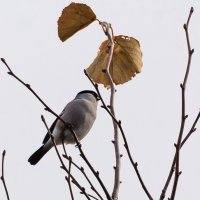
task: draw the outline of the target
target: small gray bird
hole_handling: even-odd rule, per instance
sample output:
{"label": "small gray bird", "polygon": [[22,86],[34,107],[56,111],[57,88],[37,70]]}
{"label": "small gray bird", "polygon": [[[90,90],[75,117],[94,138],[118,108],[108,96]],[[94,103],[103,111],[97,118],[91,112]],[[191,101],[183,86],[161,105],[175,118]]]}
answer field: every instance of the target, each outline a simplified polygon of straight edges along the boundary
{"label": "small gray bird", "polygon": [[[68,103],[60,115],[60,116],[66,123],[72,125],[73,129],[76,134],[79,141],[83,139],[87,134],[90,130],[96,118],[97,105],[98,103],[99,97],[96,92],[88,90],[84,90],[84,91],[79,92],[76,96],[72,101]],[[50,130],[55,139],[56,145],[62,144],[62,140],[63,140],[65,144],[74,144],[75,142],[74,136],[73,136],[71,132],[60,119],[56,119],[50,128]],[[28,160],[32,166],[33,165],[37,164],[40,159],[53,147],[53,144],[50,137],[48,133],[47,133],[43,141],[43,145],[34,153],[32,154]]]}

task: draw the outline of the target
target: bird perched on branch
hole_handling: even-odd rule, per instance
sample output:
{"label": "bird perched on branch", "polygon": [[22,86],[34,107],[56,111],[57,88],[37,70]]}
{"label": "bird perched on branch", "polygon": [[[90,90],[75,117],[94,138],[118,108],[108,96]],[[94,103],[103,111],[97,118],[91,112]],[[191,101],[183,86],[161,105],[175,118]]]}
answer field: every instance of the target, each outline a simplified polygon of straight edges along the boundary
{"label": "bird perched on branch", "polygon": [[[84,90],[84,91],[79,92],[76,96],[72,101],[68,103],[60,115],[59,115],[63,121],[62,122],[61,120],[57,118],[54,122],[50,128],[50,130],[54,138],[56,145],[62,144],[62,140],[65,144],[74,144],[75,140],[74,136],[70,130],[66,125],[67,123],[71,126],[79,141],[85,137],[90,130],[96,118],[97,105],[98,103],[99,97],[96,92],[88,90]],[[49,133],[47,133],[43,141],[43,145],[34,153],[32,154],[28,160],[32,166],[33,165],[37,164],[42,157],[53,147],[53,144],[51,139]],[[63,120],[66,123],[64,125]]]}

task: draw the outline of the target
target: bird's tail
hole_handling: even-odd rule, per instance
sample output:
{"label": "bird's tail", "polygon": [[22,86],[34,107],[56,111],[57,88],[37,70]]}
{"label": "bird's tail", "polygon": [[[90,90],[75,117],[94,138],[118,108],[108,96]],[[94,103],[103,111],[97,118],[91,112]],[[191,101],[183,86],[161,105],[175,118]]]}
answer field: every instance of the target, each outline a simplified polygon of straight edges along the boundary
{"label": "bird's tail", "polygon": [[40,160],[49,150],[49,149],[44,148],[44,145],[42,145],[36,152],[32,154],[28,160],[28,163],[29,161],[31,165],[33,165],[37,164]]}

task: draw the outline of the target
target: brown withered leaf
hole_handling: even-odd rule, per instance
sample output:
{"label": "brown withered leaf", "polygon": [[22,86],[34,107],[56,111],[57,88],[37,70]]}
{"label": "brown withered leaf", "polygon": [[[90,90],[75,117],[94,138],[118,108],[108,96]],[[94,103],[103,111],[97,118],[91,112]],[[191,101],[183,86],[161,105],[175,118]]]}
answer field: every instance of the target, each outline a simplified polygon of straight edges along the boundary
{"label": "brown withered leaf", "polygon": [[61,15],[58,20],[58,33],[60,40],[64,42],[66,40],[74,34],[80,30],[84,28],[94,21],[96,20],[96,16],[90,7],[85,4],[77,3],[71,3],[70,5],[64,8]]}
{"label": "brown withered leaf", "polygon": [[[120,35],[114,37],[114,50],[112,59],[110,67],[110,73],[114,83],[117,85],[122,84],[132,79],[136,74],[141,72],[142,64],[142,54],[139,43],[135,38]],[[109,87],[109,83],[105,75],[106,74],[101,71],[106,68],[106,66],[109,54],[109,41],[107,40],[103,42],[99,48],[99,52],[98,52],[97,56],[91,65],[87,68],[87,72],[94,82],[103,84],[105,87]]]}

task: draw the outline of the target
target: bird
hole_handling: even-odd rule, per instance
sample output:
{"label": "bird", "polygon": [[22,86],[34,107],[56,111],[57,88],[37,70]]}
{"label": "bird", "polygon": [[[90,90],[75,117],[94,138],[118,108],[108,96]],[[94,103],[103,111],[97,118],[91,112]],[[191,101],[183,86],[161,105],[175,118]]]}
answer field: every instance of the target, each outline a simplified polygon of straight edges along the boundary
{"label": "bird", "polygon": [[[63,121],[61,121],[58,117],[50,127],[50,132],[51,132],[54,138],[56,145],[60,145],[63,141],[66,144],[73,144],[76,142],[74,136],[70,130],[66,125],[67,123],[71,126],[79,141],[83,139],[91,129],[96,118],[96,114],[97,110],[98,102],[100,100],[99,95],[95,92],[91,90],[84,90],[80,92],[79,92],[73,100],[69,102],[59,116]],[[51,139],[49,135],[49,133],[48,132],[44,138],[42,146],[36,151],[32,154],[28,160],[28,162],[32,165],[36,165],[40,160],[53,146],[52,140]],[[63,123],[64,120],[65,124]]]}

